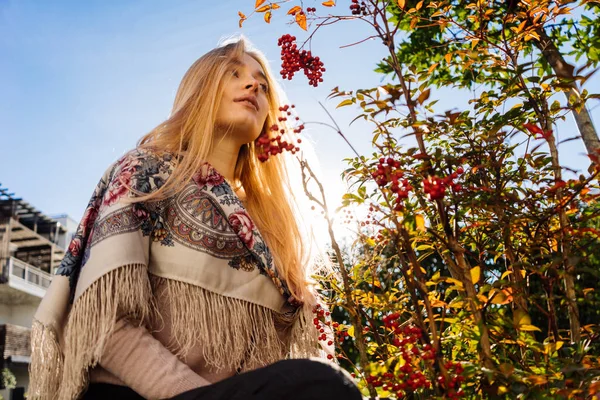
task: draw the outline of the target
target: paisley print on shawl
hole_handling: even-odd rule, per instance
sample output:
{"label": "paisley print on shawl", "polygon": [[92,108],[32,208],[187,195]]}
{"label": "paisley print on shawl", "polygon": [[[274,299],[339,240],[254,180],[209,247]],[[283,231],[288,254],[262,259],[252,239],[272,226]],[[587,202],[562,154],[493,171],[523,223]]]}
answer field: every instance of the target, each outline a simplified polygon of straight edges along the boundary
{"label": "paisley print on shawl", "polygon": [[123,208],[119,209],[109,214],[98,221],[93,232],[91,243],[90,245],[93,246],[105,239],[109,237],[123,233],[133,232],[139,229],[144,222],[144,219],[139,217],[135,211],[133,206]]}
{"label": "paisley print on shawl", "polygon": [[174,240],[178,243],[193,249],[207,253],[219,258],[229,259],[248,255],[249,252],[228,222],[219,206],[212,197],[192,184],[185,188],[168,206],[166,212],[166,224]]}

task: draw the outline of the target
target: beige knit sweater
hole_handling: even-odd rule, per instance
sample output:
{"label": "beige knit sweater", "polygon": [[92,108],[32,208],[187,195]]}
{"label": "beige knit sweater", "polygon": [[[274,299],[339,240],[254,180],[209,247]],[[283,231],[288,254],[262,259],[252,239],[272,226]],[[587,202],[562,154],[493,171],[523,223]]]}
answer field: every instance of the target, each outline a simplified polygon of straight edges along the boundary
{"label": "beige knit sweater", "polygon": [[155,328],[152,333],[146,328],[130,321],[123,319],[119,320],[111,337],[105,346],[99,365],[90,372],[90,381],[108,383],[130,387],[145,398],[152,399],[162,399],[169,398],[181,393],[222,380],[235,374],[235,370],[215,371],[203,359],[200,344],[188,352],[185,357],[177,357],[167,348],[173,340],[169,319],[169,300],[164,291],[162,296],[157,296],[157,303],[164,321],[154,321]]}

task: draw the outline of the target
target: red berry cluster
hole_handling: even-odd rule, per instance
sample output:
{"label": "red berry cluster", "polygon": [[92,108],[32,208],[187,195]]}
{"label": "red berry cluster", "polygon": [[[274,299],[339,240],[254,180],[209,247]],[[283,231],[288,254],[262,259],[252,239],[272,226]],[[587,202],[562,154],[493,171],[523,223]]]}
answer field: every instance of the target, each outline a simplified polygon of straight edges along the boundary
{"label": "red berry cluster", "polygon": [[[334,342],[329,338],[328,338],[324,328],[327,326],[331,326],[330,312],[325,310],[321,305],[317,304],[312,310],[315,317],[313,320],[315,327],[319,334],[318,340],[325,343],[326,342],[327,346],[331,346]],[[332,323],[334,328],[338,328],[340,324],[336,323]],[[326,357],[330,360],[333,359],[333,355],[330,354]]]}
{"label": "red berry cluster", "polygon": [[352,0],[352,5],[351,3],[350,8],[352,15],[361,15],[365,16],[369,14],[368,13],[366,8],[366,4],[363,0],[359,5],[359,0]]}
{"label": "red berry cluster", "polygon": [[412,188],[407,179],[403,179],[404,173],[399,169],[400,163],[389,156],[388,158],[380,158],[376,171],[372,173],[372,177],[380,187],[385,187],[391,182],[390,189],[396,196],[394,210],[397,211],[401,211],[403,207],[402,201],[408,197],[408,193]]}
{"label": "red berry cluster", "polygon": [[316,12],[316,8],[312,7],[309,7],[305,10],[309,13],[314,13]]}
{"label": "red berry cluster", "polygon": [[423,187],[424,191],[428,196],[429,200],[434,200],[441,199],[445,196],[447,188],[451,187],[454,192],[459,192],[462,190],[462,186],[453,181],[458,178],[458,176],[464,172],[463,167],[458,167],[456,171],[452,173],[452,174],[442,178],[435,176],[431,176],[423,180]]}
{"label": "red berry cluster", "polygon": [[[430,389],[433,383],[419,368],[420,360],[432,360],[436,358],[434,348],[429,344],[421,344],[423,335],[422,330],[416,326],[408,325],[404,327],[399,326],[400,313],[393,313],[383,317],[384,327],[394,333],[393,345],[397,347],[404,362],[395,375],[388,372],[379,377],[377,382],[386,390],[395,392],[399,398],[404,397],[405,392],[413,392],[419,389]],[[446,378],[441,373],[437,378],[437,383],[445,392],[448,398],[458,398],[465,394],[460,387],[464,380],[463,367],[458,363],[448,361],[443,365],[447,371]]]}
{"label": "red berry cluster", "polygon": [[452,362],[453,361],[447,361],[444,366],[448,372],[447,379],[442,375],[437,376],[437,381],[439,386],[445,389],[446,395],[449,399],[456,399],[461,397],[464,395],[464,391],[460,387],[465,379],[462,374],[464,370],[461,364]]}
{"label": "red berry cluster", "polygon": [[280,71],[282,78],[290,80],[293,78],[294,74],[302,69],[307,77],[310,85],[317,87],[320,82],[323,82],[322,75],[326,70],[319,57],[313,57],[310,51],[302,50],[297,49],[296,41],[296,37],[285,33],[278,41],[278,44],[281,48],[282,70]]}
{"label": "red berry cluster", "polygon": [[[255,142],[258,152],[258,158],[262,163],[268,160],[269,156],[279,154],[285,151],[290,151],[294,154],[301,149],[295,145],[283,139],[283,135],[286,133],[286,129],[280,127],[276,124],[271,126],[270,131],[273,132],[274,137],[270,137],[269,131],[265,131],[257,138]],[[278,121],[281,123],[288,121],[288,117],[292,115],[291,109],[296,107],[293,105],[286,105],[279,108],[279,111],[282,112],[282,116],[278,117]],[[304,125],[301,124],[293,129],[293,133],[298,134],[304,129]],[[300,120],[298,116],[293,119],[297,122]],[[301,139],[297,138],[297,143],[301,143]]]}

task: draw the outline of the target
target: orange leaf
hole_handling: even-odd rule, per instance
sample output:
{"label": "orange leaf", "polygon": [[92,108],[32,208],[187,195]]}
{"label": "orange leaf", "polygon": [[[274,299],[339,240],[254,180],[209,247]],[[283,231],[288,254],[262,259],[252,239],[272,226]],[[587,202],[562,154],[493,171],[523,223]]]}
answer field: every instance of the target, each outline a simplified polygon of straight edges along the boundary
{"label": "orange leaf", "polygon": [[266,5],[256,9],[255,11],[258,12],[265,12],[271,9],[271,6],[270,5]]}
{"label": "orange leaf", "polygon": [[423,104],[423,102],[427,100],[430,96],[430,90],[429,88],[427,89],[421,93],[417,99],[417,101],[419,104]]}
{"label": "orange leaf", "polygon": [[255,7],[256,8],[257,8],[262,5],[265,1],[266,0],[256,0]]}
{"label": "orange leaf", "polygon": [[266,23],[270,23],[271,19],[271,11],[269,11],[264,14],[264,19]]}
{"label": "orange leaf", "polygon": [[243,14],[244,13],[238,11],[238,14],[240,18],[239,23],[239,28],[242,28],[243,21],[248,18]]}
{"label": "orange leaf", "polygon": [[335,1],[333,0],[328,0],[330,1],[326,1],[322,3],[322,5],[327,7],[331,7],[335,6]]}
{"label": "orange leaf", "polygon": [[404,9],[405,5],[405,0],[397,0],[397,3],[400,9]]}
{"label": "orange leaf", "polygon": [[303,9],[299,6],[294,6],[286,13],[289,15],[294,15]]}
{"label": "orange leaf", "polygon": [[279,9],[280,7],[280,5],[276,3],[272,3],[274,4],[271,4],[271,8],[272,10]]}
{"label": "orange leaf", "polygon": [[300,27],[301,28],[306,31],[307,29],[307,22],[306,15],[303,13],[297,13],[295,16],[295,17],[297,23]]}

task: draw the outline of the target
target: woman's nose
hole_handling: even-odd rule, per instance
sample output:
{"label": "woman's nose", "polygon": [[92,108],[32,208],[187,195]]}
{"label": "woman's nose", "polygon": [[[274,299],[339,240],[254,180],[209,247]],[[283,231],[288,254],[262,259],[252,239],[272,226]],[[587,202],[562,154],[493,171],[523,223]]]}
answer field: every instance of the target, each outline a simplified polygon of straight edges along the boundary
{"label": "woman's nose", "polygon": [[252,78],[251,81],[246,84],[245,88],[248,89],[257,90],[259,85],[258,81],[256,79]]}

